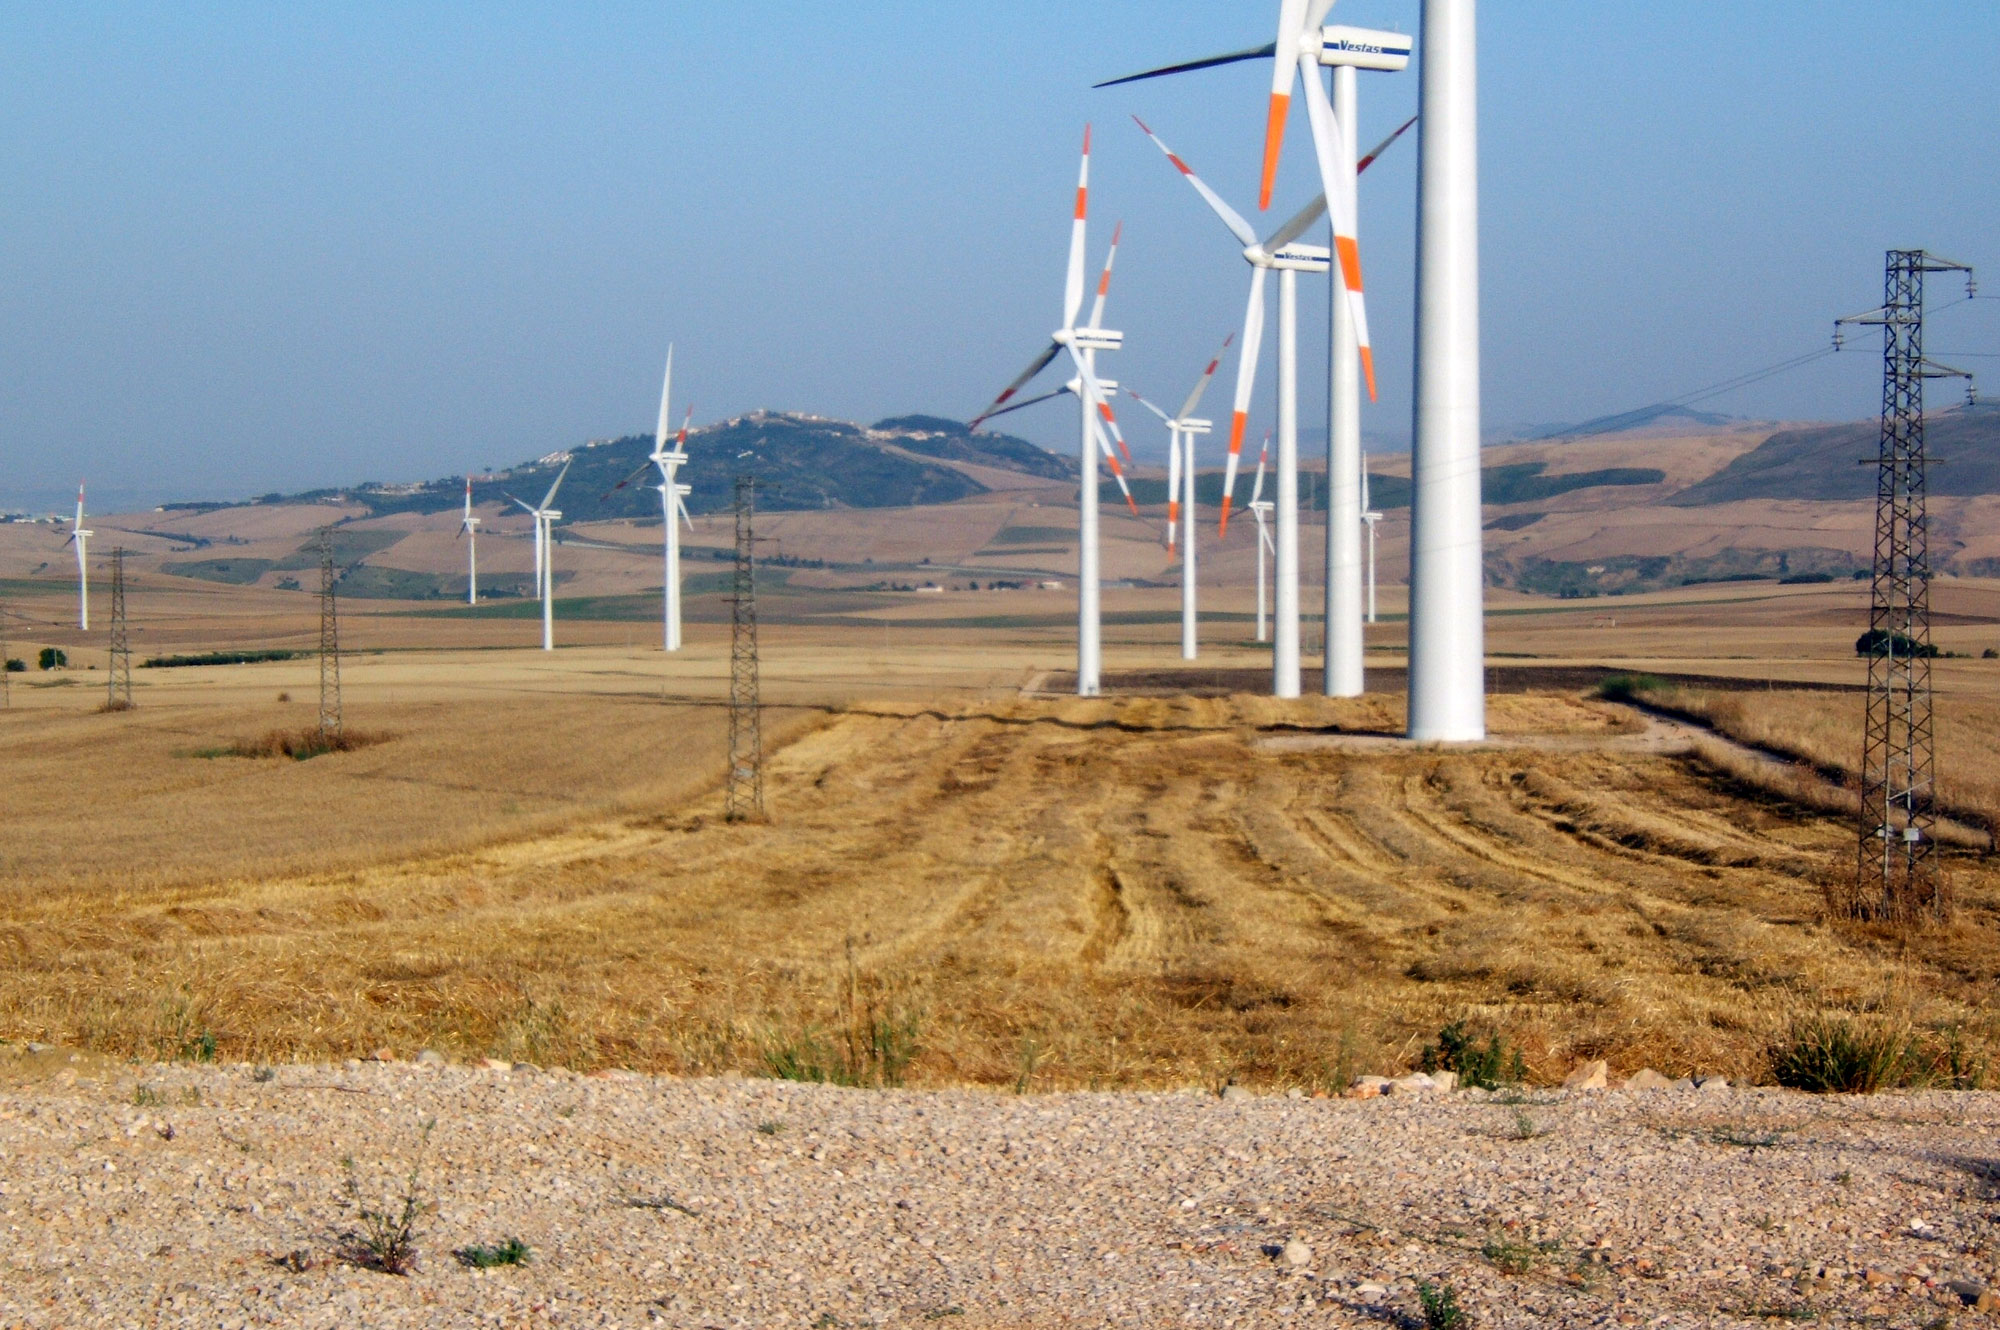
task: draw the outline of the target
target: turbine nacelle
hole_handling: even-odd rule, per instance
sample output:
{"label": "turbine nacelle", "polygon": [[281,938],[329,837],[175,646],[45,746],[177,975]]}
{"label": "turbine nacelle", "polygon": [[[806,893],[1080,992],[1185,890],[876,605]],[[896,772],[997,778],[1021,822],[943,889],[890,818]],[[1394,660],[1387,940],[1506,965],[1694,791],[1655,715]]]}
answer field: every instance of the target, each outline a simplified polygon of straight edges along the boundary
{"label": "turbine nacelle", "polygon": [[1374,30],[1345,25],[1330,25],[1304,35],[1300,54],[1314,56],[1323,67],[1347,66],[1363,70],[1399,72],[1408,68],[1413,47],[1410,35],[1384,30]]}
{"label": "turbine nacelle", "polygon": [[1194,435],[1204,435],[1212,432],[1213,424],[1210,420],[1195,418],[1182,418],[1172,422],[1182,433]]}
{"label": "turbine nacelle", "polygon": [[1243,252],[1245,259],[1255,266],[1269,270],[1321,274],[1329,273],[1331,266],[1331,251],[1326,247],[1294,242],[1283,245],[1274,251],[1267,249],[1263,243],[1246,247]]}
{"label": "turbine nacelle", "polygon": [[[1051,340],[1058,345],[1079,351],[1116,351],[1122,349],[1124,332],[1098,328],[1084,327],[1058,330],[1052,335]],[[1100,384],[1109,387],[1105,380],[1099,380]]]}

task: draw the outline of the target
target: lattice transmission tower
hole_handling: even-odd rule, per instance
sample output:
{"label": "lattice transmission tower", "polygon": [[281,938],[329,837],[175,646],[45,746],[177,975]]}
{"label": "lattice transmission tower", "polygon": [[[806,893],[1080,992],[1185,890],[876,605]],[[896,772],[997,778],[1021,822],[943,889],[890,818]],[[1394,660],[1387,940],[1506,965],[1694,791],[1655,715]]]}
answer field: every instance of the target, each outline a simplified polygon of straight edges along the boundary
{"label": "lattice transmission tower", "polygon": [[1887,253],[1884,303],[1877,310],[1836,321],[1836,347],[1843,325],[1881,326],[1884,331],[1884,383],[1877,467],[1877,503],[1869,629],[1857,645],[1867,655],[1869,671],[1859,814],[1857,868],[1851,896],[1834,891],[1833,906],[1842,914],[1906,924],[1941,920],[1949,913],[1951,896],[1934,857],[1935,787],[1931,660],[1937,652],[1931,641],[1924,401],[1925,379],[1972,376],[1928,360],[1923,353],[1924,277],[1931,272],[1964,272],[1971,294],[1972,268],[1917,250],[1892,250]]}
{"label": "lattice transmission tower", "polygon": [[766,815],[764,795],[755,568],[754,504],[755,480],[751,475],[738,475],[735,482],[735,557],[732,603],[731,670],[729,725],[729,770],[725,814],[728,821],[763,821]]}
{"label": "lattice transmission tower", "polygon": [[119,547],[112,551],[111,619],[107,711],[129,710],[134,706],[131,673],[131,653],[126,603],[125,570],[126,549]]}
{"label": "lattice transmission tower", "polygon": [[340,737],[342,730],[342,710],[336,585],[338,580],[334,561],[332,527],[327,525],[320,530],[320,549],[321,579],[319,596],[320,616],[318,733],[323,738],[334,739]]}

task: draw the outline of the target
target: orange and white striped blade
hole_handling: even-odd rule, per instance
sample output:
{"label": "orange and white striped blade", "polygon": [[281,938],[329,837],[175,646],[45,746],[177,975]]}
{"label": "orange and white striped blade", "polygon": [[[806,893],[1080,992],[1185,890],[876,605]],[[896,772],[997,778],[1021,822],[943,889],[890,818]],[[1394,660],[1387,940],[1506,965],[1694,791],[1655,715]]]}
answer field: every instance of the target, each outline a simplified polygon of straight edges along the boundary
{"label": "orange and white striped blade", "polygon": [[1158,417],[1162,422],[1171,423],[1173,419],[1157,406],[1135,391],[1127,388],[1126,393]]}
{"label": "orange and white striped blade", "polygon": [[1079,177],[1074,206],[1072,235],[1067,268],[1062,328],[1073,328],[1085,294],[1085,274],[1090,144],[1090,128],[1086,125]]}
{"label": "orange and white striped blade", "polygon": [[1179,518],[1182,471],[1181,442],[1177,432],[1171,436],[1166,544],[1169,551],[1174,551]]}
{"label": "orange and white striped blade", "polygon": [[1113,268],[1122,235],[1122,220],[1114,228],[1114,233],[1097,289],[1089,326],[1092,330],[1102,328],[1102,320],[1110,287]]}
{"label": "orange and white striped blade", "polygon": [[1363,172],[1406,132],[1417,123],[1419,116],[1413,115],[1388,136],[1358,160],[1356,167],[1357,174]]}
{"label": "orange and white striped blade", "polygon": [[692,415],[692,408],[690,404],[686,412],[676,440],[676,449],[684,452]]}
{"label": "orange and white striped blade", "polygon": [[1140,515],[1127,483],[1120,463],[1102,423],[1113,419],[1105,406],[1105,394],[1082,353],[1071,347],[1069,351],[1078,373],[1078,387],[1088,407],[1096,409],[1085,411],[1085,417],[1090,426],[1090,432],[1135,517]]}
{"label": "orange and white striped blade", "polygon": [[1254,386],[1265,321],[1265,288],[1269,269],[1256,267],[1253,273],[1240,350],[1223,490],[1220,507],[1219,536],[1226,537],[1229,519],[1233,505],[1233,493]]}
{"label": "orange and white striped blade", "polygon": [[1115,440],[1118,452],[1122,454],[1127,465],[1132,465],[1132,457],[1108,399],[1100,393],[1097,403],[1099,413],[1108,429],[1110,436]]}
{"label": "orange and white striped blade", "polygon": [[1186,419],[1196,410],[1201,399],[1217,372],[1221,359],[1235,339],[1235,333],[1227,335],[1216,355],[1208,363],[1199,380],[1188,396],[1178,414],[1178,419]]}
{"label": "orange and white striped blade", "polygon": [[1259,198],[1259,211],[1270,208],[1284,138],[1292,92],[1300,58],[1299,43],[1305,24],[1308,0],[1282,0],[1276,37]]}
{"label": "orange and white striped blade", "polygon": [[84,483],[80,482],[77,499],[76,516],[74,523],[74,528],[80,528],[84,519],[85,503],[85,488]]}
{"label": "orange and white striped blade", "polygon": [[1246,247],[1256,243],[1256,235],[1251,225],[1197,175],[1188,164],[1159,139],[1145,122],[1134,115],[1135,122],[1191,185],[1236,238]]}
{"label": "orange and white striped blade", "polygon": [[1370,400],[1376,400],[1376,383],[1366,313],[1357,232],[1357,207],[1354,189],[1354,167],[1344,135],[1314,59],[1301,58],[1314,142],[1333,229],[1336,271],[1344,289],[1355,334],[1359,357]]}
{"label": "orange and white striped blade", "polygon": [[1043,371],[1062,351],[1061,344],[1052,341],[994,400],[968,424],[968,432],[976,431],[983,422],[995,414],[1017,394],[1021,388]]}

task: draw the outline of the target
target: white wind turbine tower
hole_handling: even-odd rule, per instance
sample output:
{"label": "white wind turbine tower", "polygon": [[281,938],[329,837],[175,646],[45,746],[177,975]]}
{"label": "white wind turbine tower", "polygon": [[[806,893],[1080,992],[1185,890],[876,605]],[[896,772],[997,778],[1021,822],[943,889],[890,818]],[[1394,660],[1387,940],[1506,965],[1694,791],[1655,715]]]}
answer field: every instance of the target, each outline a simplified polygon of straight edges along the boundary
{"label": "white wind turbine tower", "polygon": [[572,461],[566,459],[540,506],[532,506],[510,495],[510,499],[530,514],[534,521],[535,566],[537,590],[542,602],[542,650],[553,650],[552,571],[552,524],[562,517],[562,512],[550,507]]}
{"label": "white wind turbine tower", "polygon": [[684,500],[693,490],[677,480],[677,469],[688,461],[685,448],[692,412],[690,408],[670,449],[667,441],[671,424],[671,399],[674,347],[669,346],[653,449],[644,463],[613,487],[614,492],[631,483],[651,465],[658,469],[661,482],[650,487],[662,494],[663,532],[663,651],[674,652],[683,646],[680,523],[684,520],[692,531],[692,523]]}
{"label": "white wind turbine tower", "polygon": [[89,627],[89,609],[87,559],[87,542],[95,533],[83,527],[85,502],[84,493],[84,484],[80,482],[72,531],[64,544],[75,544],[79,582],[79,628],[86,631]]}
{"label": "white wind turbine tower", "polygon": [[[1303,73],[1313,138],[1346,300],[1333,302],[1330,366],[1334,406],[1329,421],[1328,605],[1325,689],[1330,696],[1361,693],[1358,459],[1359,431],[1357,359],[1373,401],[1375,385],[1357,238],[1356,177],[1401,132],[1401,128],[1360,163],[1355,159],[1353,83],[1354,69],[1399,70],[1407,66],[1411,42],[1401,34],[1347,27],[1321,27],[1334,0],[1281,0],[1277,38],[1266,46],[1169,66],[1098,85],[1105,86],[1259,58],[1272,58],[1273,72],[1260,193],[1260,210],[1270,205],[1293,90]],[[1274,662],[1279,696],[1294,696],[1297,646],[1296,422],[1287,429],[1281,397],[1278,473],[1278,638]],[[1334,67],[1339,109],[1329,100],[1318,71],[1321,65]]]}
{"label": "white wind turbine tower", "polygon": [[1366,530],[1366,623],[1371,624],[1377,623],[1377,579],[1376,570],[1377,526],[1384,516],[1382,512],[1373,510],[1370,495],[1370,482],[1365,451],[1361,456],[1361,520]]}
{"label": "white wind turbine tower", "polygon": [[477,605],[477,583],[476,532],[482,520],[473,514],[472,478],[467,475],[465,486],[464,509],[460,527],[457,534],[466,537],[468,542],[468,605]]}
{"label": "white wind turbine tower", "polygon": [[1098,321],[1110,273],[1108,261],[1092,322],[1078,326],[1085,291],[1090,133],[1086,127],[1065,283],[1062,325],[1052,334],[1049,346],[967,427],[971,430],[1001,410],[1017,392],[1066,350],[1077,371],[1075,380],[1061,391],[1075,391],[1080,403],[1079,578],[1077,689],[1079,696],[1098,696],[1101,682],[1101,639],[1097,452],[1102,452],[1136,516],[1136,509],[1105,427],[1117,432],[1108,394],[1117,384],[1096,377],[1095,353],[1121,349],[1124,333],[1103,329]]}
{"label": "white wind turbine tower", "polygon": [[1192,416],[1234,337],[1232,333],[1209,363],[1177,414],[1171,417],[1141,395],[1128,389],[1131,395],[1166,424],[1170,434],[1170,465],[1167,543],[1169,551],[1174,550],[1178,524],[1183,569],[1182,588],[1182,659],[1195,660],[1198,654],[1197,622],[1196,485],[1195,439],[1212,431],[1212,422]]}
{"label": "white wind turbine tower", "polygon": [[1276,553],[1269,527],[1269,517],[1273,507],[1271,501],[1261,498],[1269,446],[1268,434],[1260,450],[1251,500],[1247,506],[1257,523],[1257,547],[1256,551],[1257,597],[1256,642],[1267,642],[1267,557]]}

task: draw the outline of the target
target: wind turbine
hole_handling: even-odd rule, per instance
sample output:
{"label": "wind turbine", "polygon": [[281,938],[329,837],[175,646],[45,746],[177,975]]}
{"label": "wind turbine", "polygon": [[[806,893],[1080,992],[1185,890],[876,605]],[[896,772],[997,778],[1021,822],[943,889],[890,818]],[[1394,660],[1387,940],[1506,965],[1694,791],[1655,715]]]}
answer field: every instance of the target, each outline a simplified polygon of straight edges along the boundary
{"label": "wind turbine", "polygon": [[1260,242],[1248,222],[1194,173],[1192,169],[1139,120],[1140,127],[1190,183],[1239,242],[1252,273],[1241,346],[1218,533],[1225,535],[1263,335],[1267,274],[1279,272],[1278,435],[1279,451],[1275,554],[1276,612],[1273,692],[1280,698],[1300,696],[1297,474],[1297,279],[1299,272],[1326,273],[1332,256],[1327,249],[1295,242],[1326,211],[1325,197],[1317,198],[1267,239]]}
{"label": "wind turbine", "polygon": [[89,630],[89,602],[86,546],[94,532],[83,527],[85,502],[84,484],[80,482],[72,531],[64,544],[75,544],[79,582],[79,629]]}
{"label": "wind turbine", "polygon": [[688,461],[685,447],[692,411],[690,407],[670,449],[667,438],[671,427],[671,400],[674,348],[669,346],[653,450],[639,467],[613,487],[613,493],[634,481],[650,464],[658,468],[660,483],[649,487],[662,494],[663,524],[663,651],[678,651],[682,645],[682,591],[680,571],[680,521],[686,521],[691,531],[693,527],[684,500],[693,490],[677,480],[677,469]]}
{"label": "wind turbine", "polygon": [[1268,519],[1273,507],[1271,502],[1261,498],[1269,446],[1269,434],[1260,450],[1251,500],[1247,506],[1256,520],[1258,537],[1256,554],[1257,592],[1256,640],[1260,643],[1267,641],[1267,612],[1266,571],[1267,555],[1275,555],[1275,547],[1270,533]]}
{"label": "wind turbine", "polygon": [[1361,520],[1366,529],[1366,623],[1371,624],[1377,623],[1377,591],[1376,568],[1377,526],[1384,516],[1382,512],[1373,510],[1365,451],[1361,456]]}
{"label": "wind turbine", "polygon": [[[1344,298],[1333,301],[1330,364],[1332,400],[1328,441],[1329,497],[1325,690],[1329,696],[1361,693],[1358,464],[1359,426],[1356,360],[1373,401],[1376,389],[1357,237],[1357,176],[1382,147],[1358,163],[1355,156],[1354,69],[1399,70],[1407,66],[1411,45],[1406,35],[1358,28],[1321,26],[1334,0],[1281,0],[1276,40],[1267,45],[1152,70],[1097,85],[1101,87],[1253,59],[1272,59],[1272,78],[1260,191],[1260,210],[1270,206],[1292,93],[1303,75],[1308,112]],[[1296,696],[1297,600],[1296,421],[1287,429],[1281,392],[1278,471],[1277,640],[1274,663],[1278,696]],[[1338,109],[1330,99],[1318,71],[1321,65],[1334,67]]]}
{"label": "wind turbine", "polygon": [[468,605],[477,605],[477,583],[476,532],[482,520],[473,513],[472,492],[472,477],[466,476],[464,510],[458,534],[466,537],[468,542]]}
{"label": "wind turbine", "polygon": [[1065,283],[1062,324],[1051,336],[1050,343],[1008,387],[967,426],[970,431],[1002,409],[1016,393],[1066,350],[1077,371],[1074,381],[1061,391],[1075,391],[1080,403],[1079,578],[1077,687],[1079,696],[1096,696],[1100,693],[1101,641],[1097,452],[1102,452],[1136,516],[1137,509],[1105,430],[1117,431],[1108,395],[1117,385],[1095,376],[1095,353],[1121,349],[1124,333],[1102,328],[1100,320],[1111,267],[1108,261],[1091,323],[1077,325],[1085,294],[1090,130],[1085,131]]}
{"label": "wind turbine", "polygon": [[1197,659],[1196,472],[1194,438],[1212,431],[1212,422],[1192,415],[1215,375],[1221,359],[1235,337],[1232,333],[1209,363],[1177,414],[1171,417],[1139,394],[1128,389],[1131,395],[1166,424],[1170,434],[1170,469],[1167,538],[1168,551],[1174,550],[1177,522],[1181,528],[1183,574],[1182,583],[1182,659]]}
{"label": "wind turbine", "polygon": [[507,496],[532,516],[534,522],[535,561],[537,589],[542,601],[542,650],[553,650],[552,573],[552,524],[564,514],[550,506],[573,460],[567,458],[540,505],[532,506],[511,495]]}

